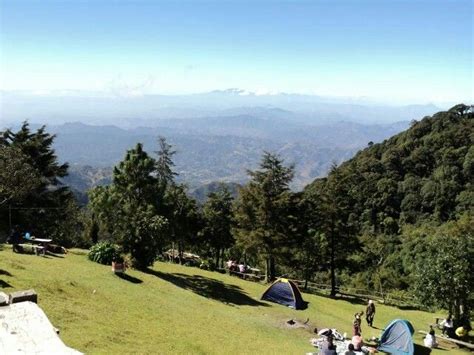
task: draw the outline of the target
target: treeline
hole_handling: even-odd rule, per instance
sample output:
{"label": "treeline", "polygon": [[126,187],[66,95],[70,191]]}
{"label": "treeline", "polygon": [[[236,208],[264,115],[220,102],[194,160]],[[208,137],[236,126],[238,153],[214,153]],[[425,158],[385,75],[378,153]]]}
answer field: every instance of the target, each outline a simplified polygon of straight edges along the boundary
{"label": "treeline", "polygon": [[[331,284],[333,296],[339,286],[356,287],[385,294],[392,293],[414,296],[424,305],[449,309],[456,317],[469,316],[473,306],[474,266],[474,222],[473,213],[474,191],[473,107],[458,105],[447,111],[413,122],[408,130],[379,144],[373,144],[339,167],[334,166],[326,178],[318,179],[300,192],[292,192],[289,187],[294,175],[293,166],[287,166],[276,154],[264,153],[259,168],[248,172],[251,181],[239,189],[236,199],[225,187],[210,194],[203,206],[188,196],[186,185],[176,183],[173,160],[174,150],[162,137],[157,142],[158,152],[148,154],[140,144],[128,151],[123,161],[114,168],[112,183],[108,186],[96,187],[89,192],[89,205],[79,213],[72,203],[67,189],[58,184],[68,167],[58,165],[51,149],[52,136],[46,135],[44,128],[31,134],[26,123],[18,133],[3,132],[2,153],[16,159],[0,161],[11,171],[20,171],[26,182],[17,183],[18,174],[6,175],[0,191],[4,206],[46,205],[46,201],[55,200],[54,206],[71,206],[51,214],[51,222],[42,221],[38,213],[15,210],[15,221],[45,224],[67,245],[89,246],[101,240],[113,241],[128,255],[136,268],[147,268],[168,248],[178,249],[180,257],[186,251],[194,252],[206,259],[211,267],[218,268],[230,257],[264,269],[268,281],[280,275]],[[41,151],[50,157],[48,165],[56,167],[45,181],[45,172],[32,163],[38,155],[29,148],[42,140],[46,140]],[[58,195],[65,199],[34,200],[51,194]],[[9,189],[6,180],[13,186],[23,186],[24,190]],[[36,181],[43,181],[43,186],[29,186]],[[26,133],[28,144],[21,143]]]}

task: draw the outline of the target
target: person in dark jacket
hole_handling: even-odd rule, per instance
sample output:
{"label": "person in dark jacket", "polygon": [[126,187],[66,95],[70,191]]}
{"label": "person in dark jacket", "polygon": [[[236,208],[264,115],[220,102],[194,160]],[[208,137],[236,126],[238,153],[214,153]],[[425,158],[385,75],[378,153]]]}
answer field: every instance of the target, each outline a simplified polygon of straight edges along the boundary
{"label": "person in dark jacket", "polygon": [[332,335],[329,335],[325,341],[323,343],[319,353],[321,355],[337,355],[336,347],[333,342],[333,338]]}
{"label": "person in dark jacket", "polygon": [[9,243],[12,244],[12,248],[13,252],[19,252],[21,251],[19,245],[22,241],[22,239],[21,235],[19,231],[19,227],[18,226],[14,226],[11,231],[11,234],[9,238]]}
{"label": "person in dark jacket", "polygon": [[373,322],[375,314],[375,305],[373,301],[371,300],[369,300],[368,305],[366,309],[366,316],[367,324],[371,327],[373,326]]}

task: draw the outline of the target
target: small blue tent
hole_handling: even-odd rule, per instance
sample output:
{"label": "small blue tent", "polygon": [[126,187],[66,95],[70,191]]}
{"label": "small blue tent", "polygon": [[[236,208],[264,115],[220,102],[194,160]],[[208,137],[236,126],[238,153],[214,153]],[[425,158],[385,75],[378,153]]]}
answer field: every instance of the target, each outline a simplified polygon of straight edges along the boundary
{"label": "small blue tent", "polygon": [[378,350],[386,352],[391,354],[398,355],[414,355],[414,346],[412,336],[414,332],[414,328],[409,321],[397,319],[391,322],[384,330],[381,336],[380,343]]}
{"label": "small blue tent", "polygon": [[273,283],[264,293],[260,299],[273,302],[284,305],[296,309],[302,309],[306,308],[306,302],[303,301],[301,294],[296,284],[290,280],[282,278],[280,278]]}

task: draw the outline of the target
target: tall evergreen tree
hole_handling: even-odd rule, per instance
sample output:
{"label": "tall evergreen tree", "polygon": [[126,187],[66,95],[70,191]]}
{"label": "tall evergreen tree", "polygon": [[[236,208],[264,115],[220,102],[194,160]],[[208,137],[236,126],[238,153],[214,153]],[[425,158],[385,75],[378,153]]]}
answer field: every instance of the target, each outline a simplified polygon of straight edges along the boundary
{"label": "tall evergreen tree", "polygon": [[275,261],[280,249],[288,240],[289,230],[287,220],[291,193],[288,186],[294,176],[293,167],[285,167],[279,157],[265,151],[260,166],[260,170],[249,171],[251,181],[244,187],[240,191],[235,210],[237,224],[236,231],[238,242],[246,249],[255,249],[265,257],[266,269],[266,277],[269,282],[276,277]]}
{"label": "tall evergreen tree", "polygon": [[331,288],[331,296],[335,297],[337,290],[337,270],[348,265],[347,253],[355,251],[356,238],[355,229],[355,222],[356,216],[353,212],[353,208],[354,202],[349,191],[346,189],[350,186],[349,182],[352,175],[348,174],[344,175],[334,164],[327,178],[314,185],[307,192],[307,196],[318,209],[314,210],[316,222],[313,226],[314,230],[322,234],[328,249],[328,268],[330,272]]}
{"label": "tall evergreen tree", "polygon": [[164,231],[167,224],[166,218],[157,214],[155,206],[157,190],[157,179],[154,175],[155,171],[155,162],[143,149],[142,144],[137,144],[135,148],[128,151],[123,161],[114,168],[113,181],[112,185],[108,187],[98,187],[91,194],[91,206],[94,213],[107,225],[110,232],[121,246],[124,252],[130,252],[134,266],[141,269],[152,265],[161,246]]}
{"label": "tall evergreen tree", "polygon": [[[31,181],[26,183],[21,187],[15,188],[23,190],[20,197],[10,200],[15,212],[12,217],[13,223],[18,224],[24,229],[28,229],[36,234],[51,237],[57,242],[69,246],[72,242],[70,233],[71,219],[67,216],[74,216],[76,207],[74,198],[68,187],[62,184],[61,179],[67,175],[68,163],[60,164],[52,147],[55,137],[47,132],[44,126],[32,133],[28,123],[24,122],[20,129],[16,132],[8,129],[0,133],[0,143],[3,153],[13,150],[19,153],[13,162],[9,160],[8,164],[17,164],[16,167],[24,171],[25,177],[31,176]],[[19,171],[15,171],[15,175],[10,175],[14,180]]]}
{"label": "tall evergreen tree", "polygon": [[168,221],[168,226],[169,238],[172,245],[173,249],[177,247],[178,251],[178,256],[181,264],[183,261],[183,255],[186,245],[195,244],[198,232],[201,227],[201,217],[195,200],[188,197],[186,187],[185,185],[178,184],[175,184],[168,186],[165,196],[165,215]]}
{"label": "tall evergreen tree", "polygon": [[210,193],[202,209],[203,221],[204,225],[202,232],[204,239],[214,251],[215,261],[216,268],[219,266],[219,260],[222,263],[223,254],[224,250],[231,247],[235,242],[232,234],[233,218],[232,205],[233,199],[228,189],[224,186],[216,192]]}
{"label": "tall evergreen tree", "polygon": [[158,158],[156,161],[156,172],[158,183],[162,196],[169,185],[174,184],[174,178],[178,175],[173,169],[174,166],[173,157],[177,152],[171,148],[174,148],[167,142],[165,137],[160,136],[158,139],[159,149],[157,152]]}

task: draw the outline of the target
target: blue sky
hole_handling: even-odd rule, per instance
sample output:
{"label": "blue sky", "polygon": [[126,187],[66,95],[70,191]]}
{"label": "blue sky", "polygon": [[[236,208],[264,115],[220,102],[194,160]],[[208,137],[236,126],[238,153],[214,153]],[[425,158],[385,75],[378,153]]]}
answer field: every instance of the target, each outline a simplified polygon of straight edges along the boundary
{"label": "blue sky", "polygon": [[105,91],[123,89],[138,93],[189,93],[236,87],[261,92],[296,92],[335,96],[366,96],[388,101],[448,102],[473,101],[473,14],[472,1],[390,1],[181,1],[104,1],[0,0],[0,90],[71,90]]}

